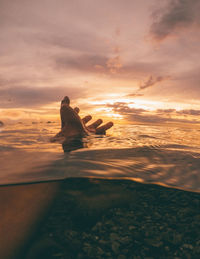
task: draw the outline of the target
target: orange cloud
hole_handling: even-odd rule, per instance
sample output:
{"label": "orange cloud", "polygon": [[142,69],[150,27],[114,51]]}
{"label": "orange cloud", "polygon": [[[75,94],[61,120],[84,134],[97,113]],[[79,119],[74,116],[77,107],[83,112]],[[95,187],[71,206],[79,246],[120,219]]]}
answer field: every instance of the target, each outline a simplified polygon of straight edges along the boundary
{"label": "orange cloud", "polygon": [[122,66],[121,60],[119,55],[116,56],[107,60],[106,65],[110,72],[114,74],[117,73],[117,72]]}

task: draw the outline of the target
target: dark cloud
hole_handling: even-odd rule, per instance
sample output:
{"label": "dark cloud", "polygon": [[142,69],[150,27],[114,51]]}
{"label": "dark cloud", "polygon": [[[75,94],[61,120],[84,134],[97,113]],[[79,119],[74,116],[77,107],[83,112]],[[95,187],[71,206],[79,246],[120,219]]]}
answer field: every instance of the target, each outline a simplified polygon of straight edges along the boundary
{"label": "dark cloud", "polygon": [[59,101],[66,95],[70,96],[71,99],[76,98],[83,97],[85,92],[83,89],[70,87],[34,87],[36,88],[30,87],[23,87],[17,86],[14,88],[10,88],[8,87],[4,88],[0,88],[0,107],[3,108],[18,108],[25,107],[29,108],[34,107],[39,107],[39,106],[48,104],[54,102]]}
{"label": "dark cloud", "polygon": [[127,77],[132,78],[136,75],[145,76],[146,74],[150,74],[152,73],[157,74],[162,73],[159,71],[163,71],[165,69],[166,63],[165,63],[161,61],[154,61],[150,62],[150,61],[146,59],[146,61],[142,61],[138,60],[133,62],[128,63],[130,64],[125,64],[122,69],[121,72],[124,72],[124,75],[125,73]]}
{"label": "dark cloud", "polygon": [[[120,60],[120,56],[112,57],[108,55],[82,54],[71,57],[66,54],[61,54],[63,55],[58,55],[53,58],[55,63],[56,69],[67,71],[74,70],[81,72],[94,73],[98,74],[101,73],[107,76],[116,78],[121,79],[133,79],[138,80],[143,77],[147,74],[153,73],[157,73],[159,74],[163,67],[163,64],[154,62],[142,62],[138,61],[127,65],[122,65]],[[169,76],[150,76],[147,81],[143,83],[140,87],[140,89],[144,89],[148,87],[152,86],[159,82],[163,81],[169,78]]]}
{"label": "dark cloud", "polygon": [[85,72],[94,72],[105,71],[105,67],[107,60],[106,56],[92,55],[87,54],[89,55],[80,55],[76,57],[71,58],[67,56],[62,57],[64,56],[56,57],[55,63],[56,61],[56,66],[58,69],[71,70],[71,69],[75,70],[79,70]]}
{"label": "dark cloud", "polygon": [[177,111],[177,114],[184,115],[188,115],[199,116],[200,114],[200,110],[188,109],[190,110],[185,110]]}
{"label": "dark cloud", "polygon": [[142,90],[150,87],[155,85],[155,84],[164,80],[165,80],[165,78],[161,76],[155,77],[155,78],[152,76],[150,76],[144,83],[139,86],[139,89]]}
{"label": "dark cloud", "polygon": [[169,114],[177,112],[176,111],[176,109],[157,109],[157,113],[162,114],[164,113]]}
{"label": "dark cloud", "polygon": [[181,115],[186,116],[184,115],[195,116],[199,116],[200,114],[200,110],[190,109],[178,110],[178,111],[175,109],[158,109],[157,112],[161,114],[172,114],[172,113],[177,115]]}
{"label": "dark cloud", "polygon": [[140,108],[141,109],[132,108],[128,107],[126,103],[122,102],[117,102],[113,104],[107,104],[108,107],[113,108],[114,111],[121,114],[127,114],[125,115],[132,114],[140,114],[148,111],[145,110]]}
{"label": "dark cloud", "polygon": [[132,93],[125,96],[128,97],[140,97],[144,95],[142,94],[136,93]]}
{"label": "dark cloud", "polygon": [[190,118],[192,117],[184,118],[186,119],[172,117],[172,115],[196,115],[196,116],[200,115],[200,110],[185,110],[177,111],[174,109],[159,109],[157,110],[153,113],[147,110],[143,109],[132,108],[128,107],[127,103],[121,102],[115,102],[117,103],[107,105],[108,107],[113,108],[113,111],[120,114],[125,116],[127,119],[135,122],[144,123],[200,123],[200,121],[196,120],[196,118],[192,119]]}
{"label": "dark cloud", "polygon": [[[76,70],[84,72],[93,73],[101,73],[109,75],[118,73],[120,68],[122,67],[119,54],[113,57],[112,57],[100,55],[87,54],[83,54],[72,58],[68,56],[63,56],[57,57],[55,58],[56,66],[56,67],[60,69],[71,70]],[[119,77],[125,75],[125,73],[120,73]]]}
{"label": "dark cloud", "polygon": [[150,31],[153,36],[156,40],[163,40],[169,35],[173,34],[178,31],[186,28],[196,23],[200,23],[200,17],[199,12],[200,8],[200,4],[199,0],[170,0],[168,6],[154,13],[154,15],[156,18],[151,27]]}

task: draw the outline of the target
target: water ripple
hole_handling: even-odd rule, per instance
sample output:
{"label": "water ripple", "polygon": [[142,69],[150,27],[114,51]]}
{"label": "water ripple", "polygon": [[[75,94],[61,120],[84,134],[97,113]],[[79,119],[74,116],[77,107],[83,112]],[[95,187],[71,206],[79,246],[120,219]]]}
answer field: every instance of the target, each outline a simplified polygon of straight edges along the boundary
{"label": "water ripple", "polygon": [[115,178],[130,179],[146,183],[154,183],[200,192],[200,146],[199,131],[194,129],[185,128],[138,125],[120,125],[114,128],[112,135],[104,136],[89,136],[84,140],[88,148],[79,150],[64,154],[61,145],[49,142],[49,138],[55,134],[58,130],[59,124],[42,124],[37,124],[17,125],[14,129],[13,125],[6,126],[0,134],[0,150],[1,154],[0,159],[1,170],[0,179],[0,184],[5,184],[62,179],[69,177],[82,177]]}

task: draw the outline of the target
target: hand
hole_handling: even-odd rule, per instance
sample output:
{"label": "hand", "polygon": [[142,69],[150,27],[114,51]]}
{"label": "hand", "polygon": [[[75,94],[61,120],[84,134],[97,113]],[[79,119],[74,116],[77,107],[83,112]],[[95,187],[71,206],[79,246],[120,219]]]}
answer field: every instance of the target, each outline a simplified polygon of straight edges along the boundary
{"label": "hand", "polygon": [[[92,116],[90,115],[85,116],[82,120],[82,124],[83,123],[86,129],[89,133],[98,134],[100,134],[105,135],[107,130],[111,128],[113,126],[113,122],[109,122],[101,126],[100,126],[103,122],[103,120],[101,119],[99,119],[94,122],[88,126],[85,125],[92,119]],[[77,107],[75,107],[74,110],[77,114],[79,113],[80,109]]]}
{"label": "hand", "polygon": [[61,118],[61,131],[52,139],[53,143],[55,141],[60,141],[68,145],[68,144],[74,142],[74,139],[79,139],[79,140],[83,137],[90,134],[90,133],[97,134],[106,134],[106,131],[112,127],[113,126],[113,122],[109,122],[101,126],[102,122],[104,122],[100,119],[99,119],[88,126],[86,124],[92,119],[92,115],[85,116],[82,120],[78,114],[79,114],[80,109],[76,106],[73,110],[70,106],[70,99],[66,96],[61,102],[60,114]]}

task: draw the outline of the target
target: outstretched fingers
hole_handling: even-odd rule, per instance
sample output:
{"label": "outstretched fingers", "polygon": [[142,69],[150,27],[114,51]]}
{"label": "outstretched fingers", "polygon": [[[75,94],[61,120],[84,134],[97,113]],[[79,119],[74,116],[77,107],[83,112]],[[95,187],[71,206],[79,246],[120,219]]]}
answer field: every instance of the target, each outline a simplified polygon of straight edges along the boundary
{"label": "outstretched fingers", "polygon": [[84,123],[85,124],[91,120],[92,118],[92,116],[90,115],[88,115],[86,116],[82,119],[83,124]]}
{"label": "outstretched fingers", "polygon": [[109,122],[104,125],[98,128],[96,128],[96,134],[106,134],[106,130],[110,129],[113,125],[113,122]]}
{"label": "outstretched fingers", "polygon": [[80,110],[78,107],[75,107],[74,110],[77,114],[81,111]]}
{"label": "outstretched fingers", "polygon": [[100,125],[104,122],[103,121],[102,119],[99,119],[87,127],[89,130],[94,130]]}
{"label": "outstretched fingers", "polygon": [[70,126],[70,124],[74,124],[73,125],[77,124],[81,130],[86,132],[87,131],[96,134],[106,134],[106,131],[112,127],[113,126],[113,122],[109,122],[103,125],[104,126],[99,126],[103,123],[102,119],[99,119],[94,122],[88,126],[84,126],[92,119],[92,116],[90,115],[85,116],[81,121],[81,119],[78,114],[79,114],[80,109],[77,107],[76,106],[73,110],[70,106],[70,100],[68,96],[65,96],[63,100],[61,102],[60,114],[61,116],[61,125],[62,131],[66,125]]}

